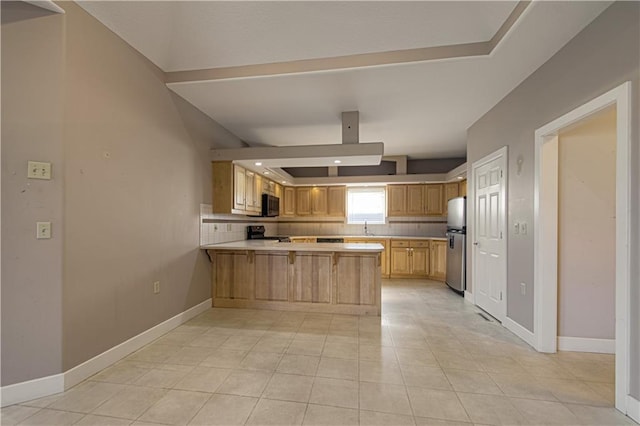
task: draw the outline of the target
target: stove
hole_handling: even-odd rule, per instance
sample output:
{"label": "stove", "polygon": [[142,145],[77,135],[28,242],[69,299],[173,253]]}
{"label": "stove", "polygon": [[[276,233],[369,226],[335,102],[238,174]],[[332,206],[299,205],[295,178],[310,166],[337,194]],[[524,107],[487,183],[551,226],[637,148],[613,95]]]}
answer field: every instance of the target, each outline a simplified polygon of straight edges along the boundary
{"label": "stove", "polygon": [[290,238],[287,236],[265,236],[265,227],[262,225],[251,225],[247,227],[247,240],[276,240],[280,242],[290,242]]}

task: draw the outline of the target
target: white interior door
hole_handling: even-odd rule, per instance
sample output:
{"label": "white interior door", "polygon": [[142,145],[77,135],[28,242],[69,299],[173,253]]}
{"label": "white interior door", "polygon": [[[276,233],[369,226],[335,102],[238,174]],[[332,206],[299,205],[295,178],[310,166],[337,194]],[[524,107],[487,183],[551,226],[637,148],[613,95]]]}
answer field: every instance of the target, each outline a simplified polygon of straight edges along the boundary
{"label": "white interior door", "polygon": [[502,322],[506,314],[506,241],[504,237],[506,233],[505,225],[506,207],[505,199],[506,177],[506,151],[485,162],[474,164],[474,186],[475,216],[473,246],[474,254],[474,272],[473,284],[476,304]]}

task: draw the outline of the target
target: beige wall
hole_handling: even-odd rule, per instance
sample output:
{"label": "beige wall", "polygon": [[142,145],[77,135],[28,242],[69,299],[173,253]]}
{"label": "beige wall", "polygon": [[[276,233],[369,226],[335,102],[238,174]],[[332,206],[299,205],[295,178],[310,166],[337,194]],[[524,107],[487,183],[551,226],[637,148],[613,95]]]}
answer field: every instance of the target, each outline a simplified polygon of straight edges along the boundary
{"label": "beige wall", "polygon": [[[640,150],[638,145],[640,85],[640,22],[640,2],[615,2],[548,61],[468,129],[468,165],[503,146],[509,148],[508,227],[507,243],[509,255],[507,279],[507,315],[528,330],[533,331],[533,252],[534,130],[627,81],[633,84],[632,106],[633,110],[631,162],[631,260],[640,258],[639,242],[640,238],[639,214],[640,186]],[[631,394],[640,398],[640,321],[638,309],[640,305],[640,272],[638,262],[632,262],[631,285],[631,362],[630,366]],[[515,218],[530,224],[528,235],[514,234],[512,225]],[[517,159],[520,155],[524,160],[521,173],[517,174]],[[520,282],[528,283],[526,295],[521,295]]]}
{"label": "beige wall", "polygon": [[[65,51],[63,21],[59,16],[39,13],[31,6],[22,3],[2,4],[2,111],[1,154],[2,204],[1,289],[2,337],[2,385],[59,373],[62,365],[62,304],[63,186],[62,106]],[[49,181],[26,179],[28,160],[53,162],[53,179]],[[52,221],[52,238],[48,240],[35,240],[36,221]],[[38,19],[20,19],[37,13]],[[13,22],[5,23],[9,16],[14,16]]]}
{"label": "beige wall", "polygon": [[[210,166],[207,153],[212,146],[242,146],[238,139],[166,88],[160,70],[72,2],[61,2],[66,14],[2,24],[2,227],[2,386],[67,370],[210,297],[209,260],[198,250],[200,203],[211,203]],[[27,158],[53,162],[54,180],[50,182],[28,182],[23,178]],[[34,240],[35,222],[45,216],[53,221],[54,239],[44,242]],[[154,296],[151,283],[161,281],[161,293]]]}
{"label": "beige wall", "polygon": [[615,339],[615,285],[616,223],[615,219],[616,199],[616,110],[614,106],[609,109],[585,120],[570,129],[560,132],[558,150],[558,336],[606,339]]}

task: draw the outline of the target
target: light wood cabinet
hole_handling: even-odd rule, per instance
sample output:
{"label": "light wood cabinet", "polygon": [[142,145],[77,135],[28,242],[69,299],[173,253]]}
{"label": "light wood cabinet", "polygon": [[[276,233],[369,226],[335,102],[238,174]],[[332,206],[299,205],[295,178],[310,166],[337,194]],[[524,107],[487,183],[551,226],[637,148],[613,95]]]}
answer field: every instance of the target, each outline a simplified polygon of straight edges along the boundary
{"label": "light wood cabinet", "polygon": [[289,277],[288,270],[288,253],[284,252],[280,253],[266,253],[256,252],[254,256],[255,260],[255,300],[280,301],[288,301],[288,296]]}
{"label": "light wood cabinet", "polygon": [[346,217],[346,186],[329,186],[327,190],[327,198],[328,210],[327,215],[333,217]]}
{"label": "light wood cabinet", "polygon": [[246,180],[245,169],[239,166],[235,165],[233,166],[234,172],[234,179],[233,183],[234,193],[234,209],[245,210],[246,194]]}
{"label": "light wood cabinet", "polygon": [[448,212],[447,208],[448,206],[448,201],[459,196],[459,185],[457,181],[452,183],[448,183],[444,184],[444,202],[443,209],[445,216]]}
{"label": "light wood cabinet", "polygon": [[400,216],[404,216],[406,209],[407,185],[387,185],[387,195],[388,199],[387,206],[387,214],[389,217]]}
{"label": "light wood cabinet", "polygon": [[295,206],[296,204],[295,213],[298,216],[307,216],[311,215],[311,207],[312,209],[311,200],[311,187],[296,187],[295,190]]}
{"label": "light wood cabinet", "polygon": [[444,201],[443,197],[444,189],[443,184],[427,184],[425,187],[425,214],[428,216],[442,216],[444,213]]}
{"label": "light wood cabinet", "polygon": [[467,180],[465,179],[459,182],[459,196],[467,196]]}
{"label": "light wood cabinet", "polygon": [[366,237],[358,238],[349,238],[344,238],[344,243],[377,243],[382,245],[384,249],[380,254],[381,258],[381,275],[384,277],[389,277],[389,257],[390,257],[388,248],[389,248],[389,239],[377,238]]}
{"label": "light wood cabinet", "polygon": [[208,250],[212,263],[212,291],[214,307],[287,310],[355,315],[380,315],[381,299],[381,280],[378,252],[361,252],[354,250],[323,252],[312,252],[292,250],[232,250],[212,248]]}
{"label": "light wood cabinet", "polygon": [[390,274],[392,277],[397,276],[406,276],[411,275],[410,248],[398,247],[394,247],[392,242],[391,252],[390,269]]}
{"label": "light wood cabinet", "polygon": [[443,184],[413,184],[409,185],[388,185],[387,215],[391,217],[398,216],[442,216],[444,213],[444,188]]}
{"label": "light wood cabinet", "polygon": [[245,210],[251,213],[261,213],[261,208],[262,182],[262,178],[259,174],[245,169],[245,206]]}
{"label": "light wood cabinet", "polygon": [[430,258],[429,262],[430,268],[430,277],[435,280],[444,281],[446,277],[446,265],[447,245],[447,241],[432,240],[430,247]]}
{"label": "light wood cabinet", "polygon": [[391,262],[390,260],[391,269],[390,273],[391,277],[425,277],[429,276],[430,266],[430,259],[429,254],[430,248],[430,244],[429,240],[397,240],[391,239]]}
{"label": "light wood cabinet", "polygon": [[328,212],[328,187],[313,187],[311,190],[311,214],[315,216],[327,216]]}
{"label": "light wood cabinet", "polygon": [[246,170],[242,167],[235,165],[228,161],[217,161],[212,163],[212,212],[218,214],[247,214],[246,198]]}
{"label": "light wood cabinet", "polygon": [[326,303],[330,303],[332,283],[332,255],[323,253],[312,254],[306,253],[297,253],[293,267],[293,274],[291,290],[291,299],[296,302]]}
{"label": "light wood cabinet", "polygon": [[425,193],[424,189],[425,189],[424,185],[407,185],[406,198],[407,199],[405,212],[404,216],[420,216],[424,214]]}
{"label": "light wood cabinet", "polygon": [[281,216],[292,217],[290,216],[295,216],[296,212],[296,192],[294,187],[284,187],[282,191],[283,193],[283,198],[281,201]]}
{"label": "light wood cabinet", "polygon": [[316,243],[317,241],[316,237],[291,237],[290,240],[293,243]]}

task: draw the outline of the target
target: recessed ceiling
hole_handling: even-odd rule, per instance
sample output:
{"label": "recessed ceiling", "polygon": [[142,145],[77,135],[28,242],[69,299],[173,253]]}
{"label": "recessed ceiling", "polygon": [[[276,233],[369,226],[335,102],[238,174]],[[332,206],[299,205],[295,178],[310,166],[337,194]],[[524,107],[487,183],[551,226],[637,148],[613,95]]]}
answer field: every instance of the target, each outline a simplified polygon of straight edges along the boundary
{"label": "recessed ceiling", "polygon": [[[466,129],[548,59],[607,7],[610,2],[533,2],[510,22],[519,7],[517,2],[400,2],[334,2],[181,2],[164,1],[152,2],[92,1],[79,4],[167,73],[181,76],[167,84],[171,89],[251,145],[283,146],[341,143],[341,112],[360,110],[360,138],[362,142],[384,141],[386,155],[408,155],[413,158],[443,158],[466,155]],[[359,58],[366,54],[424,48],[446,59],[350,67],[339,65],[331,69],[334,57]],[[223,78],[210,79],[207,73],[186,73],[184,77],[176,71],[225,69]],[[450,46],[474,46],[470,52],[459,57],[442,55]],[[311,60],[318,70],[296,73],[295,61]],[[260,64],[282,63],[277,72],[260,73]],[[257,73],[236,72],[242,65],[258,69]]]}

